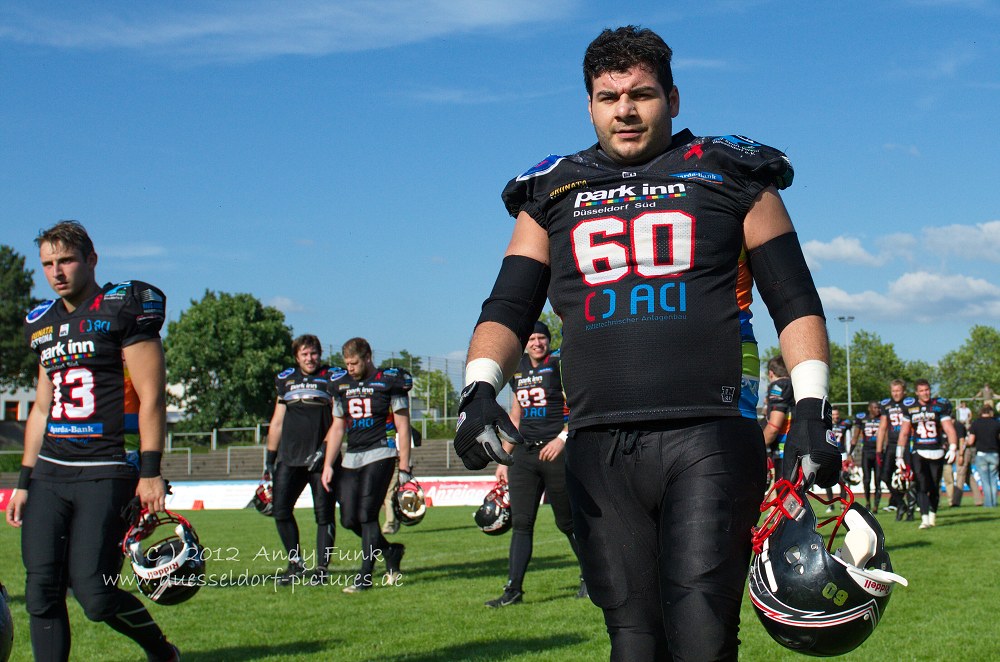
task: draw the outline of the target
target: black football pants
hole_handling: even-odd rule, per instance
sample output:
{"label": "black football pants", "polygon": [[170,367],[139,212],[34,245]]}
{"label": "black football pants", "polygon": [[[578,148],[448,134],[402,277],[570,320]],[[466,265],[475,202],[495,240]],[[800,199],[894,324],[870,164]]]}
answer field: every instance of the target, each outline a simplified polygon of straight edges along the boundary
{"label": "black football pants", "polygon": [[360,574],[357,582],[369,585],[373,582],[371,576],[377,558],[382,558],[390,545],[381,532],[378,518],[396,465],[396,458],[385,458],[356,469],[342,469],[338,495],[341,508],[341,524],[362,538],[362,560]]}
{"label": "black football pants", "polygon": [[756,523],[765,487],[766,458],[761,429],[752,419],[734,417],[655,422],[620,428],[588,428],[571,432],[567,450],[567,479],[584,576],[593,602],[603,609],[611,643],[612,661],[657,660],[736,660],[740,609],[751,553],[751,527]]}
{"label": "black football pants", "polygon": [[26,571],[25,603],[31,619],[32,646],[37,660],[63,660],[69,657],[70,638],[65,599],[70,585],[88,620],[104,622],[134,640],[148,652],[169,653],[164,637],[142,604],[131,594],[117,587],[123,561],[121,545],[128,527],[120,512],[135,494],[135,480],[109,479],[74,482],[52,482],[38,479],[32,480],[24,512],[21,540],[22,558]]}
{"label": "black football pants", "polygon": [[294,555],[300,558],[298,525],[294,517],[294,505],[307,485],[310,485],[313,501],[314,518],[317,525],[317,565],[327,567],[334,546],[336,533],[335,512],[337,484],[341,472],[339,456],[334,468],[334,474],[330,493],[323,488],[321,472],[309,472],[305,466],[289,466],[280,462],[276,467],[273,479],[273,503],[272,514],[281,540],[290,558]]}
{"label": "black football pants", "polygon": [[944,458],[934,459],[928,459],[915,452],[912,456],[912,465],[916,487],[917,502],[922,515],[926,515],[931,512],[937,512],[940,500],[941,488],[941,481],[944,464]]}
{"label": "black football pants", "polygon": [[509,571],[508,576],[510,588],[523,590],[522,583],[532,556],[533,532],[543,491],[553,510],[557,528],[568,537],[575,553],[576,548],[573,536],[573,519],[566,485],[565,452],[553,461],[544,461],[539,458],[539,450],[518,444],[513,451],[514,461],[507,473],[511,506],[512,530],[509,557]]}

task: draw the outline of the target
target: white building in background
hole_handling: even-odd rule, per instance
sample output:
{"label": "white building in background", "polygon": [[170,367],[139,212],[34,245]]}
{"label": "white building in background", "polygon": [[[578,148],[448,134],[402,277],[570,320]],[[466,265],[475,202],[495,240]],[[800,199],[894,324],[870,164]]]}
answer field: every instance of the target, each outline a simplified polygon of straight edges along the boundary
{"label": "white building in background", "polygon": [[0,420],[5,421],[26,421],[31,407],[34,402],[35,392],[34,388],[27,389],[22,388],[12,391],[0,390]]}

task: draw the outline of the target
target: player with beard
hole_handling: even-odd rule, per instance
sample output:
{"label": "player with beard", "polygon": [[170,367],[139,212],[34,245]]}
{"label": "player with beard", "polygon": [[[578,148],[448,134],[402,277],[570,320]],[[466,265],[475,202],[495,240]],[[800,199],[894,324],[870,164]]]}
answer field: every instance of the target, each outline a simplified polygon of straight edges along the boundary
{"label": "player with beard", "polygon": [[749,308],[754,283],[771,313],[797,401],[785,448],[784,473],[803,467],[806,483],[825,487],[838,480],[841,456],[829,440],[829,349],[821,303],[778,190],[791,184],[792,167],[781,152],[741,136],[696,137],[689,131],[672,132],[681,101],[670,70],[671,49],[652,31],[628,26],[600,33],[584,55],[584,79],[598,144],[566,157],[550,156],[509,182],[501,197],[516,223],[492,293],[484,305],[470,345],[454,447],[469,470],[513,460],[500,441],[524,442],[495,396],[515,370],[547,295],[563,323],[562,376],[568,403],[567,480],[584,577],[592,600],[603,609],[613,660],[732,659],[737,656],[740,607],[751,555],[751,526],[757,521],[766,472],[766,452],[756,416],[760,367]]}
{"label": "player with beard", "polygon": [[[84,227],[75,221],[61,221],[35,238],[46,280],[60,298],[41,303],[26,317],[25,336],[40,360],[35,399],[25,427],[24,455],[17,485],[5,512],[8,524],[21,528],[22,559],[26,570],[25,605],[29,614],[31,642],[36,660],[68,660],[71,636],[65,597],[70,586],[88,619],[105,624],[136,642],[151,661],[176,660],[179,656],[137,597],[116,585],[123,562],[121,543],[130,524],[123,515],[134,495],[150,513],[165,509],[165,483],[159,472],[165,438],[165,361],[159,333],[165,318],[165,296],[157,287],[135,280],[99,286],[94,272],[99,258]],[[127,459],[124,436],[130,396],[138,397],[137,423],[140,439],[139,472]],[[126,367],[134,393],[129,393]]]}
{"label": "player with beard", "polygon": [[[886,511],[895,511],[897,522],[903,518],[904,512],[902,508],[904,494],[892,487],[892,476],[896,467],[895,459],[901,425],[904,418],[903,413],[903,402],[905,398],[906,384],[902,379],[895,379],[890,382],[890,397],[880,401],[880,420],[877,443],[877,452],[881,458],[880,464],[881,470],[880,478],[888,487],[890,495]],[[904,459],[906,464],[910,465],[910,450],[908,444],[904,449]],[[913,519],[911,514],[907,519]]]}
{"label": "player with beard", "polygon": [[[412,387],[412,378],[408,372],[398,368],[376,369],[371,348],[364,338],[356,337],[347,341],[342,348],[346,371],[334,377],[331,384],[334,394],[334,419],[327,436],[327,447],[322,482],[328,490],[333,487],[334,461],[340,455],[346,435],[347,444],[342,463],[339,494],[342,526],[356,533],[362,540],[361,571],[343,591],[347,593],[357,593],[373,587],[372,574],[376,560],[383,557],[387,568],[384,584],[397,584],[401,578],[400,564],[404,551],[403,544],[387,542],[381,530],[378,517],[398,459],[400,483],[413,480],[410,464],[410,439],[409,392]],[[396,429],[395,438],[391,442],[386,433],[386,420],[391,415]]]}
{"label": "player with beard", "polygon": [[[866,505],[867,509],[874,513],[878,512],[881,495],[881,473],[880,469],[882,464],[877,448],[878,442],[878,433],[881,423],[881,413],[879,403],[873,400],[868,403],[867,411],[857,414],[856,435],[857,443],[861,443],[861,457]],[[874,489],[874,498],[872,498],[872,489]],[[874,488],[871,487],[874,479]]]}
{"label": "player with beard", "polygon": [[[511,417],[526,443],[519,446],[506,441],[503,448],[514,457],[512,466],[499,464],[496,473],[497,480],[508,483],[512,522],[508,581],[501,596],[486,602],[488,607],[502,607],[521,602],[523,598],[523,580],[532,555],[534,527],[543,491],[552,506],[557,528],[568,537],[574,556],[578,556],[566,483],[564,449],[567,436],[564,420],[564,397],[561,380],[559,355],[549,353],[550,330],[543,322],[537,321],[526,346],[526,351],[510,383],[514,396],[511,407]],[[587,597],[586,584],[582,581],[576,597]]]}
{"label": "player with beard", "polygon": [[289,584],[304,573],[305,569],[299,544],[299,529],[294,516],[295,503],[307,485],[311,488],[315,521],[317,525],[316,548],[316,575],[321,582],[325,578],[335,542],[336,528],[335,520],[336,480],[339,475],[340,458],[334,460],[334,472],[330,492],[323,488],[322,476],[325,438],[332,421],[332,398],[331,379],[344,372],[332,370],[321,363],[322,349],[318,336],[306,334],[297,338],[291,344],[297,367],[284,369],[275,379],[277,399],[268,431],[265,469],[273,478],[273,515],[280,539],[287,553],[288,568],[278,576],[281,584]]}
{"label": "player with beard", "polygon": [[921,512],[920,530],[936,526],[936,513],[940,499],[940,488],[943,464],[955,462],[957,451],[957,437],[952,418],[952,405],[947,399],[940,397],[932,398],[930,384],[926,379],[919,379],[915,382],[916,400],[908,399],[903,403],[903,418],[896,453],[896,463],[898,467],[906,467],[904,448],[908,439],[913,438],[912,467],[916,483],[918,505]]}

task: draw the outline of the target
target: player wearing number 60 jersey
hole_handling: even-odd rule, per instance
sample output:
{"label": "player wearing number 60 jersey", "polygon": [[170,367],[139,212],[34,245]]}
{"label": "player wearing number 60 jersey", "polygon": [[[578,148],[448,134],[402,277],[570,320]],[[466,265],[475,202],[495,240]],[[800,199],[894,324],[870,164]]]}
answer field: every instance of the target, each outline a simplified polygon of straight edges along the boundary
{"label": "player wearing number 60 jersey", "polygon": [[549,156],[507,184],[501,198],[516,222],[493,291],[485,302],[470,345],[455,448],[469,469],[511,460],[500,441],[524,441],[494,398],[515,367],[547,296],[563,323],[562,376],[568,405],[567,480],[584,575],[592,600],[603,609],[615,660],[736,658],[740,606],[751,551],[750,528],[757,520],[766,467],[764,443],[756,418],[760,361],[750,321],[751,289],[756,285],[774,321],[796,399],[784,457],[789,472],[802,461],[806,481],[824,487],[836,481],[842,467],[838,449],[829,443],[828,346],[821,304],[793,227],[778,192],[792,183],[792,167],[782,152],[737,134],[701,138],[686,130],[672,131],[681,100],[670,69],[671,48],[653,31],[627,26],[603,31],[586,49],[583,70],[589,112],[598,144],[567,156]]}
{"label": "player wearing number 60 jersey", "polygon": [[[165,368],[159,332],[165,318],[165,295],[154,286],[136,280],[99,286],[94,273],[98,257],[84,227],[74,221],[62,221],[36,238],[46,279],[60,298],[42,303],[28,314],[25,325],[26,340],[40,358],[35,402],[26,423],[24,456],[18,486],[7,508],[7,523],[21,528],[22,559],[26,570],[25,605],[30,617],[31,642],[36,660],[68,660],[71,637],[65,601],[69,586],[88,619],[104,623],[135,641],[152,661],[176,660],[177,650],[168,642],[136,595],[118,588],[116,579],[122,567],[121,542],[129,525],[122,512],[134,495],[150,513],[165,509],[165,487],[160,471],[165,425]],[[126,457],[124,432],[137,424],[140,435],[139,471]],[[126,365],[138,400],[135,420],[126,425]]]}

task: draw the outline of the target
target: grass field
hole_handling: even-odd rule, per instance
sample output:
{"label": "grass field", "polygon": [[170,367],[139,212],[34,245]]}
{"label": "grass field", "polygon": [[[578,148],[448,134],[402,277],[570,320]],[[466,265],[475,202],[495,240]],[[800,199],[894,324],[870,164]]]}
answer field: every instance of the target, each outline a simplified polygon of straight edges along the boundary
{"label": "grass field", "polygon": [[[280,548],[273,522],[253,511],[201,511],[188,513],[211,555],[207,570],[238,586],[205,586],[191,601],[175,607],[150,606],[151,611],[188,662],[239,660],[409,661],[494,660],[600,660],[608,658],[609,647],[600,611],[587,600],[575,600],[578,573],[564,537],[555,528],[550,508],[543,508],[537,525],[534,556],[525,583],[525,603],[495,611],[482,606],[484,600],[498,596],[505,580],[508,537],[489,538],[472,525],[472,507],[432,508],[423,522],[390,538],[407,544],[403,584],[345,596],[338,586],[276,587],[265,578],[286,563],[271,558]],[[891,515],[879,515],[885,529],[895,570],[909,579],[909,588],[896,588],[885,618],[874,635],[845,660],[995,660],[1000,658],[1000,629],[997,625],[1000,573],[1000,512],[969,506],[941,511],[936,529],[918,532],[915,522],[895,522]],[[144,659],[138,648],[105,626],[87,622],[75,601],[69,600],[74,660],[130,661]],[[14,660],[31,660],[17,530],[3,525],[0,535],[0,569],[11,596],[16,632]],[[785,651],[769,638],[744,599],[741,656],[745,660],[789,660],[805,658]],[[352,533],[338,530],[338,546],[345,557],[353,557],[360,543]],[[296,513],[307,545],[315,538],[311,510]],[[345,576],[356,566],[351,560],[335,562],[336,572]]]}

